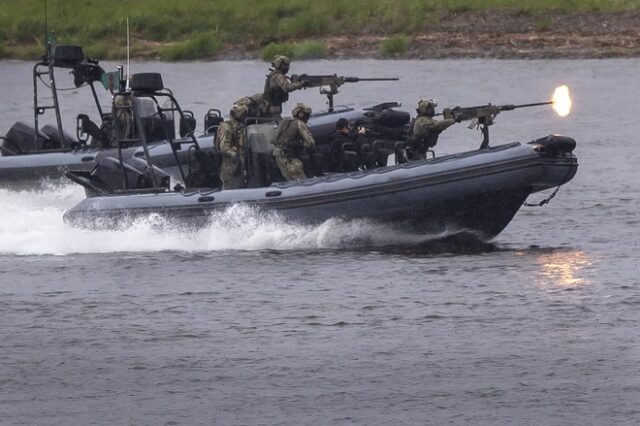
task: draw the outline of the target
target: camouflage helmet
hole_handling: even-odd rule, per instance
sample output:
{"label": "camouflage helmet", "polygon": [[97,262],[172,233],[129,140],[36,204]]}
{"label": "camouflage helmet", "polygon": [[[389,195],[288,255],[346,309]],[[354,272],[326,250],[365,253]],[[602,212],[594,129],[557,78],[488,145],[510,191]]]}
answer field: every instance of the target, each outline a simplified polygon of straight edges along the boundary
{"label": "camouflage helmet", "polygon": [[426,114],[429,109],[431,108],[435,109],[436,106],[437,108],[437,104],[436,100],[432,99],[420,99],[417,106],[416,110],[419,115],[421,115]]}
{"label": "camouflage helmet", "polygon": [[237,120],[241,120],[246,116],[248,112],[248,108],[246,104],[240,103],[234,103],[230,110],[230,116],[236,119]]}
{"label": "camouflage helmet", "polygon": [[288,56],[280,55],[276,55],[272,61],[271,63],[275,69],[280,69],[285,65],[288,67],[290,64],[290,59]]}
{"label": "camouflage helmet", "polygon": [[307,119],[310,115],[311,115],[312,111],[310,107],[302,103],[298,103],[293,109],[292,112],[292,116],[298,118],[299,118],[298,115],[303,112]]}

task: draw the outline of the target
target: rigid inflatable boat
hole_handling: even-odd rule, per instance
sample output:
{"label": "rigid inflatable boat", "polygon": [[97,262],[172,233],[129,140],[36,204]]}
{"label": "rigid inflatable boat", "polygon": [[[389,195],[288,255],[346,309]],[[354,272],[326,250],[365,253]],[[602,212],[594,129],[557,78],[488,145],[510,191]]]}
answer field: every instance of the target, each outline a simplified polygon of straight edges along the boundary
{"label": "rigid inflatable boat", "polygon": [[[247,124],[247,188],[222,191],[216,184],[207,185],[219,171],[220,154],[213,150],[206,154],[198,148],[195,138],[170,141],[169,145],[174,151],[194,149],[197,162],[181,173],[182,181],[171,188],[171,177],[148,160],[147,169],[135,169],[112,159],[100,163],[91,171],[70,171],[67,176],[85,187],[88,197],[66,212],[63,220],[75,226],[90,228],[113,228],[126,227],[136,220],[159,215],[169,223],[192,227],[206,226],[215,214],[237,204],[248,205],[265,212],[273,212],[287,221],[305,224],[320,223],[331,218],[362,219],[418,232],[434,234],[465,231],[482,240],[492,239],[506,227],[530,194],[563,185],[574,177],[579,163],[573,153],[576,143],[572,138],[554,135],[537,138],[527,143],[514,142],[489,147],[488,127],[496,113],[514,106],[497,107],[491,105],[458,110],[459,116],[466,119],[474,115],[482,122],[484,139],[481,149],[414,161],[405,161],[402,155],[404,140],[390,137],[397,129],[406,128],[408,121],[402,112],[393,110],[394,104],[383,104],[364,111],[371,118],[386,125],[387,135],[380,135],[356,153],[342,148],[343,161],[359,153],[357,168],[345,171],[332,171],[322,162],[329,157],[321,148],[310,155],[316,176],[301,181],[283,182],[271,155],[278,128],[271,123]],[[316,116],[316,128],[330,127],[338,115],[357,120],[361,113],[345,110]],[[136,87],[134,75],[135,105],[141,97],[157,98],[162,87],[159,75],[154,83]]]}

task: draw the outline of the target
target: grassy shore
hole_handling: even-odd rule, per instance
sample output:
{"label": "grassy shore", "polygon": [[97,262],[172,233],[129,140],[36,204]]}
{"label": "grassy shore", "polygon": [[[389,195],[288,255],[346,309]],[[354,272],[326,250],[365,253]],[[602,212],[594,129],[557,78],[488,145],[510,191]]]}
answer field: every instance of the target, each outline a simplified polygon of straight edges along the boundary
{"label": "grassy shore", "polygon": [[[126,50],[126,18],[129,17],[132,39],[132,55],[142,57],[154,57],[167,60],[208,59],[235,57],[269,57],[273,52],[283,51],[299,58],[354,56],[337,52],[332,40],[349,37],[353,41],[351,49],[356,51],[361,40],[374,40],[376,46],[367,47],[370,56],[393,57],[411,56],[412,45],[419,45],[420,38],[440,34],[466,34],[473,28],[479,16],[488,24],[485,32],[522,33],[521,25],[509,28],[510,21],[525,22],[526,29],[535,33],[553,33],[557,22],[568,16],[636,16],[640,10],[640,0],[349,0],[288,0],[215,0],[112,0],[107,2],[95,0],[2,0],[0,11],[0,56],[34,60],[42,54],[45,28],[45,2],[47,7],[48,29],[54,32],[58,43],[73,43],[82,45],[88,55],[108,59],[123,58]],[[349,50],[349,43],[337,47]]]}

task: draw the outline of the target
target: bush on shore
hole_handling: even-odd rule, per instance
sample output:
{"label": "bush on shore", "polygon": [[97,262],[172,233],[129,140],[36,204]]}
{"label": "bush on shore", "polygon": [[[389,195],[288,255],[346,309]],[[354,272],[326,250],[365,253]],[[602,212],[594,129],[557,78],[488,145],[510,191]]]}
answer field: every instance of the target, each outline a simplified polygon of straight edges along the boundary
{"label": "bush on shore", "polygon": [[266,61],[271,61],[275,55],[284,55],[288,56],[292,59],[320,59],[326,57],[326,49],[323,43],[312,41],[305,41],[297,43],[271,43],[261,50],[261,58]]}
{"label": "bush on shore", "polygon": [[381,43],[380,52],[382,56],[386,57],[390,57],[406,53],[410,46],[410,42],[407,36],[401,35],[397,35],[384,40]]}
{"label": "bush on shore", "polygon": [[160,51],[160,58],[171,61],[201,59],[211,59],[222,50],[222,44],[212,32],[199,34],[188,40],[170,45]]}

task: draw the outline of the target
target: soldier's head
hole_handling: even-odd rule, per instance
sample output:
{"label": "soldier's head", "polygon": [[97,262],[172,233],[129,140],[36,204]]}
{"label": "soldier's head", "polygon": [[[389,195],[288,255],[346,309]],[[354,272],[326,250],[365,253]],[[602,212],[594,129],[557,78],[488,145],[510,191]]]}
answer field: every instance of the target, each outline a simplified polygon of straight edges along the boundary
{"label": "soldier's head", "polygon": [[435,116],[435,107],[437,107],[437,102],[433,99],[421,99],[418,103],[416,110],[419,116]]}
{"label": "soldier's head", "polygon": [[273,65],[274,69],[278,70],[284,74],[285,74],[289,71],[290,63],[291,62],[289,57],[282,55],[276,55],[272,61],[271,64]]}
{"label": "soldier's head", "polygon": [[306,105],[302,103],[299,103],[293,108],[292,112],[292,116],[301,120],[306,123],[308,120],[312,112],[311,108]]}
{"label": "soldier's head", "polygon": [[230,116],[234,119],[238,121],[242,122],[246,116],[248,111],[246,104],[245,104],[238,103],[234,104],[230,110]]}
{"label": "soldier's head", "polygon": [[341,133],[345,133],[345,134],[349,132],[349,124],[348,120],[344,118],[340,118],[340,119],[336,121],[336,130]]}

